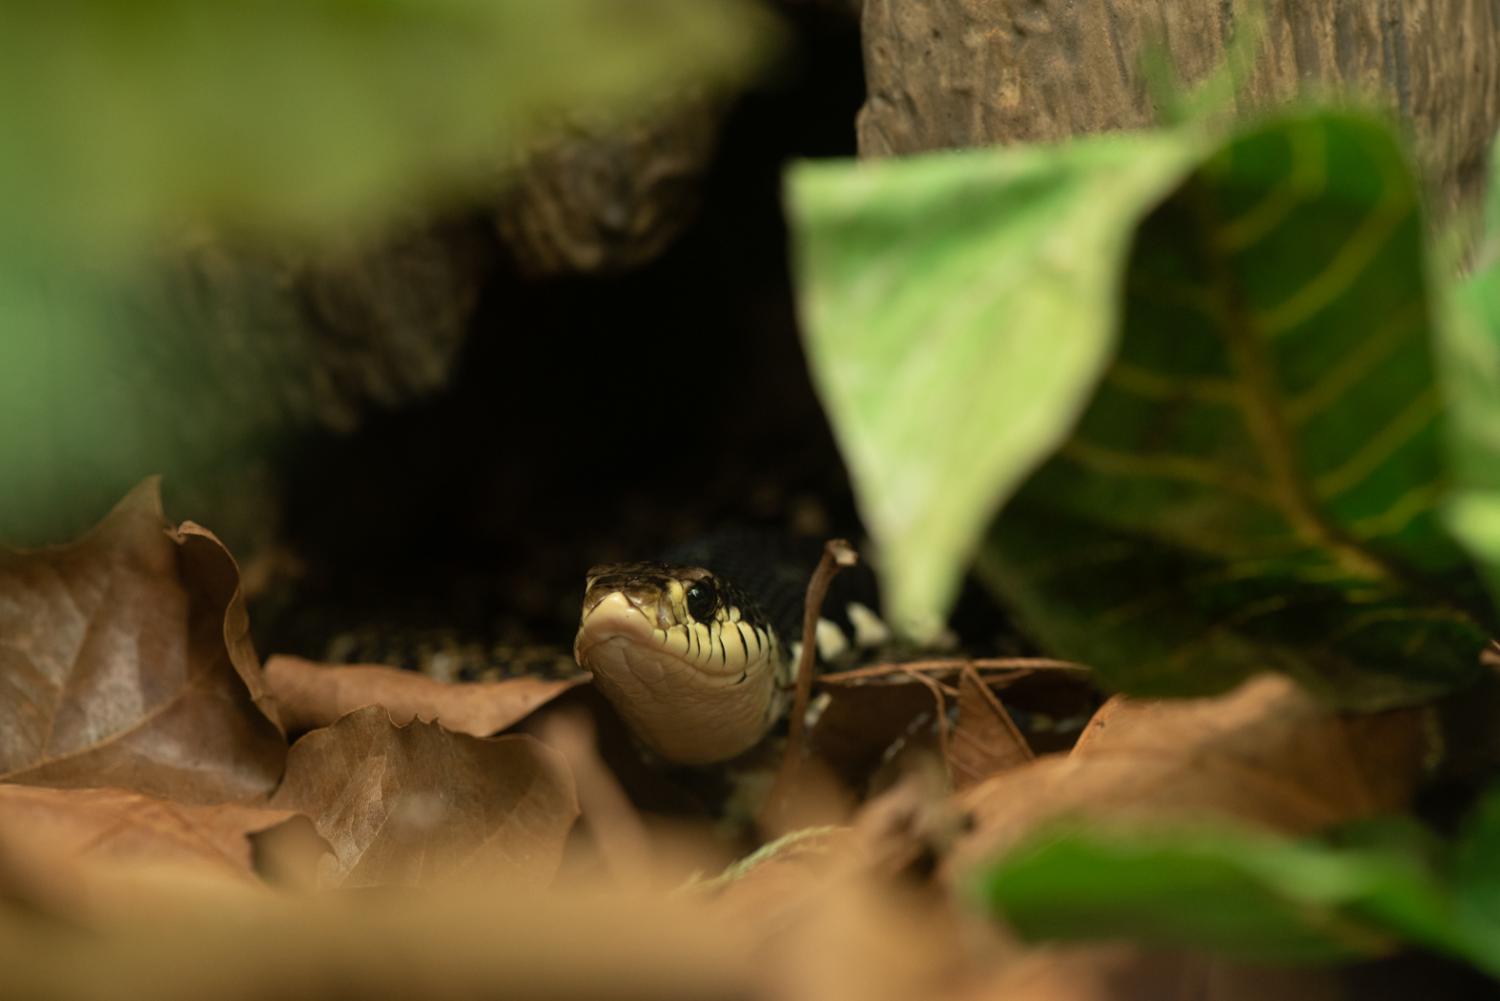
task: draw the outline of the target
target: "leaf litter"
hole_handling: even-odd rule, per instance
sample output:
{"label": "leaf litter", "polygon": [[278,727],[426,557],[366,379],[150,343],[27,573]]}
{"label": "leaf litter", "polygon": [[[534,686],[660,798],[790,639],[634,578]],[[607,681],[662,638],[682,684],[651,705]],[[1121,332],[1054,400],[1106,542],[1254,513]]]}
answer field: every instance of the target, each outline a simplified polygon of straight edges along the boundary
{"label": "leaf litter", "polygon": [[92,531],[71,545],[23,552],[0,552],[0,781],[62,787],[110,786],[200,803],[249,798],[270,792],[282,772],[286,745],[260,677],[260,667],[247,638],[247,623],[232,558],[213,536],[192,525],[173,532],[163,517],[157,481],[149,480],[132,492]]}
{"label": "leaf litter", "polygon": [[289,734],[330,726],[346,714],[373,704],[384,707],[397,725],[416,720],[439,723],[449,731],[477,737],[491,736],[516,724],[587,679],[547,679],[522,677],[493,682],[471,682],[458,687],[409,671],[378,665],[329,665],[285,655],[271,656],[265,667],[266,682],[279,702]]}
{"label": "leaf litter", "polygon": [[[833,777],[844,797],[832,822],[786,834],[745,862],[669,886],[639,872],[697,838],[704,859],[723,856],[710,829],[666,828],[629,801],[587,727],[544,707],[562,688],[439,685],[370,666],[322,667],[279,658],[266,673],[251,646],[234,561],[208,531],[164,522],[154,482],[144,484],[76,544],[0,557],[0,768],[0,959],[18,996],[284,997],[289,995],[787,998],[1236,998],[1269,979],[1283,997],[1327,997],[1327,972],[1260,972],[1199,954],[1149,953],[1124,945],[1057,948],[1025,944],[971,903],[965,877],[971,866],[1062,818],[1132,825],[1207,814],[1255,829],[1305,834],[1407,805],[1432,754],[1430,718],[1418,709],[1355,717],[1333,714],[1280,678],[1255,678],[1227,696],[1178,702],[1111,700],[1068,754],[1048,754],[1013,704],[1041,694],[1053,717],[1089,706],[1087,675],[1075,665],[955,661],[887,667],[820,679],[823,707],[808,730],[808,773]],[[272,879],[265,840],[299,825],[317,830],[318,881],[290,888]],[[127,894],[97,891],[87,907],[64,893],[36,907],[36,887],[80,862],[133,874]],[[536,736],[500,733],[543,709]],[[568,855],[608,856],[603,867],[568,869]],[[901,759],[881,784],[870,773]],[[305,735],[289,748],[282,727]]]}
{"label": "leaf litter", "polygon": [[566,837],[579,811],[572,781],[558,754],[527,735],[482,740],[419,721],[397,726],[382,707],[372,706],[348,714],[332,726],[303,736],[290,750],[286,775],[271,805],[309,815],[334,852],[323,872],[330,885],[362,886],[427,883],[489,875],[526,884],[545,885],[557,871]]}

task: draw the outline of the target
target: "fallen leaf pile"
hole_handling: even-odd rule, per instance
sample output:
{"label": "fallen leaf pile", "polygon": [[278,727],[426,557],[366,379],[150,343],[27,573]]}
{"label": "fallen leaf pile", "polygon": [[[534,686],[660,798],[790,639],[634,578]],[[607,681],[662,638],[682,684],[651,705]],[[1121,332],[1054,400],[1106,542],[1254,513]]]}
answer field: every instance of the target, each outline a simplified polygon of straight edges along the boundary
{"label": "fallen leaf pile", "polygon": [[571,682],[527,681],[451,686],[373,665],[331,667],[278,657],[263,666],[251,645],[235,560],[207,530],[164,520],[155,482],[146,482],[75,544],[0,555],[0,959],[6,996],[72,998],[444,997],[859,999],[1339,997],[1332,972],[1259,970],[1212,958],[1110,945],[1060,948],[1025,944],[975,903],[971,871],[1057,821],[1136,828],[1205,819],[1300,836],[1406,807],[1431,749],[1423,710],[1347,718],[1328,713],[1287,681],[1262,676],[1223,698],[1163,703],[1110,700],[1067,754],[1015,725],[1012,706],[1048,722],[1093,712],[1085,671],[1051,662],[895,664],[823,679],[806,778],[824,790],[817,827],[800,826],[730,865],[707,825],[672,824],[630,802],[585,728],[568,721]]}

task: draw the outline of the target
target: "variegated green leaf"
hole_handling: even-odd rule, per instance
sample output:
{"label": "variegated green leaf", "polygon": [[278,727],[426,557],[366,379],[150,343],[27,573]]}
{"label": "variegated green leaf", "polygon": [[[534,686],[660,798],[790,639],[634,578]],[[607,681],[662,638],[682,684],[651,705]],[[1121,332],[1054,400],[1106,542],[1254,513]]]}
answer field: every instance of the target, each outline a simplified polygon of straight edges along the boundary
{"label": "variegated green leaf", "polygon": [[996,522],[980,564],[983,575],[1018,608],[1026,625],[1053,651],[1093,664],[1120,688],[1145,693],[1201,693],[1223,690],[1254,671],[1285,670],[1345,705],[1373,708],[1425,698],[1473,678],[1490,617],[1466,556],[1448,535],[1438,512],[1448,486],[1442,412],[1431,349],[1434,321],[1416,184],[1398,145],[1383,126],[1355,116],[1316,115],[1287,118],[1246,133],[1209,161],[1141,228],[1131,257],[1120,347],[1088,409],[1056,456],[1028,482]]}

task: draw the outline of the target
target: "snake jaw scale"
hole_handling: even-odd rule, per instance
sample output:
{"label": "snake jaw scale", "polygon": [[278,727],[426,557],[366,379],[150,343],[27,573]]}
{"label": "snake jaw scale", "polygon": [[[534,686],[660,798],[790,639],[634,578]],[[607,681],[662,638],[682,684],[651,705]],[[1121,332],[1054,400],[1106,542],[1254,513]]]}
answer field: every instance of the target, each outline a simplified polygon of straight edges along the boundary
{"label": "snake jaw scale", "polygon": [[[667,759],[685,763],[706,763],[738,755],[760,741],[783,712],[784,696],[778,690],[785,667],[773,628],[742,593],[703,568],[643,563],[598,567],[590,571],[574,656],[639,737]],[[688,590],[708,579],[718,598],[711,614],[695,620],[688,607]]]}

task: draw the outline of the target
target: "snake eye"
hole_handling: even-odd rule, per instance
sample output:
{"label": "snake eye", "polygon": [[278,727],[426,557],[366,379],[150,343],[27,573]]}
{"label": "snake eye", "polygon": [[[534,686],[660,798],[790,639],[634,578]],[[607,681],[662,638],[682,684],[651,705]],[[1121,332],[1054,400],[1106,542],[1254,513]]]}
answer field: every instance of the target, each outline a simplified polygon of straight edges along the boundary
{"label": "snake eye", "polygon": [[686,592],[685,598],[688,611],[695,620],[706,623],[712,619],[718,604],[718,595],[712,581],[705,579],[694,583]]}

